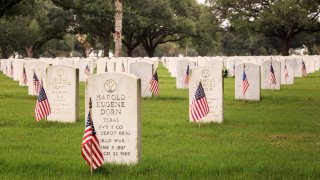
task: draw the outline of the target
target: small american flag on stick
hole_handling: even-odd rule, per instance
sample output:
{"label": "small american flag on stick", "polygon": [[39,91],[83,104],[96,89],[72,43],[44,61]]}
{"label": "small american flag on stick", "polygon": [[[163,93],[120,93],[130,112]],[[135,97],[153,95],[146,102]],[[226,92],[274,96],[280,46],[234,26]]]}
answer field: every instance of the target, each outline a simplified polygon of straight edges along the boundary
{"label": "small american flag on stick", "polygon": [[50,105],[48,100],[44,89],[43,86],[41,86],[35,109],[35,113],[36,119],[37,122],[44,118],[46,118],[51,112]]}
{"label": "small american flag on stick", "polygon": [[270,84],[275,85],[276,85],[276,80],[274,70],[271,62],[270,69],[270,75],[269,76]]}
{"label": "small american flag on stick", "polygon": [[34,71],[33,78],[33,83],[34,93],[37,95],[39,95],[40,87],[41,85],[37,76],[35,72]]}
{"label": "small american flag on stick", "polygon": [[151,84],[150,87],[150,91],[151,91],[153,95],[159,95],[159,86],[158,79],[157,70],[156,70],[151,79],[150,84]]}
{"label": "small american flag on stick", "polygon": [[193,97],[190,110],[192,119],[195,121],[200,121],[200,119],[204,117],[208,114],[209,114],[209,108],[208,104],[203,87],[202,86],[201,82],[200,82],[195,93],[194,97]]}
{"label": "small american flag on stick", "polygon": [[245,71],[245,64],[244,67],[242,81],[242,92],[245,97],[245,95],[247,90],[249,86],[249,84]]}
{"label": "small american flag on stick", "polygon": [[92,170],[97,168],[103,165],[104,161],[104,159],[103,155],[100,150],[100,146],[99,141],[96,135],[96,132],[91,118],[91,114],[92,102],[90,97],[89,107],[90,109],[87,117],[85,130],[82,142],[82,155],[84,159],[91,168],[91,172],[92,174]]}
{"label": "small american flag on stick", "polygon": [[188,86],[189,82],[189,73],[190,69],[188,68],[190,68],[188,63],[186,70],[185,77],[184,78],[184,82],[185,86]]}
{"label": "small american flag on stick", "polygon": [[87,65],[84,71],[87,76],[90,76],[91,74],[89,66]]}
{"label": "small american flag on stick", "polygon": [[26,71],[24,66],[23,68],[22,81],[25,86],[27,83],[27,76]]}

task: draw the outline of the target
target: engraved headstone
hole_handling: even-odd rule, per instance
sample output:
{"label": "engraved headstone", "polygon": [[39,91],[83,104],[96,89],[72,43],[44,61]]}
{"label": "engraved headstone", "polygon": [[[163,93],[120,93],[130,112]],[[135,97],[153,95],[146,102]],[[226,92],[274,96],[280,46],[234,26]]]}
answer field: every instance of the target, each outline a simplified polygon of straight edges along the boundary
{"label": "engraved headstone", "polygon": [[[33,83],[33,74],[35,73],[37,77],[41,84],[41,80],[45,89],[46,85],[46,68],[50,66],[51,65],[47,63],[39,60],[34,61],[29,63],[24,62],[26,63],[25,68],[26,68],[26,72],[28,80],[27,82],[28,86],[28,95],[37,95],[34,88]],[[26,61],[29,62],[30,60]]]}
{"label": "engraved headstone", "polygon": [[282,59],[281,64],[281,84],[294,84],[294,83],[293,61],[289,59],[290,60],[284,59]]}
{"label": "engraved headstone", "polygon": [[294,77],[302,77],[302,65],[303,59],[300,57],[295,56],[293,57],[287,57],[291,59],[289,60],[292,60],[293,65]]}
{"label": "engraved headstone", "polygon": [[[241,100],[245,99],[246,100],[255,100],[259,101],[260,99],[260,66],[256,64],[250,63],[241,63],[243,64],[238,64],[236,67],[235,86],[235,99]],[[243,76],[245,70],[246,77],[249,85],[245,93],[243,93]]]}
{"label": "engraved headstone", "polygon": [[171,77],[176,77],[177,75],[177,64],[178,58],[170,58],[169,65],[169,70]]}
{"label": "engraved headstone", "polygon": [[130,63],[129,66],[129,73],[141,78],[141,96],[144,97],[151,97],[152,95],[151,91],[149,91],[150,85],[150,83],[149,83],[153,75],[154,70],[153,68],[153,64],[145,62],[136,62],[134,63]]}
{"label": "engraved headstone", "polygon": [[[90,61],[87,59],[82,59],[74,61],[78,63],[74,63],[78,65],[79,71],[79,80],[80,82],[84,82],[89,76],[93,74],[92,67],[90,67]],[[90,70],[89,73],[85,73],[87,72],[85,71],[87,66],[88,66]]]}
{"label": "engraved headstone", "polygon": [[136,76],[125,73],[102,73],[95,75],[89,77],[86,82],[86,90],[85,94],[86,106],[85,110],[87,116],[89,109],[88,105],[89,101],[89,98],[92,98],[92,120],[94,124],[98,139],[100,140],[100,148],[104,156],[105,162],[119,164],[137,164],[141,159],[141,108],[140,110],[141,84],[140,79]]}
{"label": "engraved headstone", "polygon": [[47,72],[46,77],[47,77],[46,86],[46,93],[49,100],[51,109],[51,113],[48,117],[48,121],[69,122],[74,122],[78,119],[79,113],[78,106],[79,108],[79,81],[78,79],[79,69],[75,69],[74,67],[66,65],[58,65],[52,66],[47,68]]}
{"label": "engraved headstone", "polygon": [[225,68],[224,67],[224,63],[222,58],[220,57],[211,57],[207,59],[207,66],[215,66],[221,69]]}
{"label": "engraved headstone", "polygon": [[[281,65],[279,61],[269,60],[262,62],[261,71],[261,88],[263,89],[276,90],[280,90],[281,78]],[[274,78],[272,77],[271,72],[271,64],[273,69],[274,74]]]}
{"label": "engraved headstone", "polygon": [[123,58],[115,58],[111,60],[114,60],[116,63],[116,72],[128,72],[128,60]]}
{"label": "engraved headstone", "polygon": [[[206,96],[209,107],[209,114],[205,117],[204,117],[199,121],[204,122],[213,122],[222,123],[224,118],[223,111],[223,105],[224,95],[223,88],[224,90],[223,81],[222,69],[219,68],[214,66],[213,67],[205,66],[199,66],[190,70],[189,101],[189,108],[190,108],[192,100],[195,94],[195,92],[200,81],[201,82]],[[189,119],[191,122],[193,121],[189,109]]]}
{"label": "engraved headstone", "polygon": [[192,67],[193,69],[196,65],[196,62],[189,60],[181,60],[177,61],[177,67],[176,86],[177,89],[187,89],[189,88],[189,84],[185,82],[186,73],[188,65],[189,65],[189,71]]}
{"label": "engraved headstone", "polygon": [[106,59],[99,59],[97,62],[97,73],[111,72],[115,72],[115,68],[116,62],[112,60]]}

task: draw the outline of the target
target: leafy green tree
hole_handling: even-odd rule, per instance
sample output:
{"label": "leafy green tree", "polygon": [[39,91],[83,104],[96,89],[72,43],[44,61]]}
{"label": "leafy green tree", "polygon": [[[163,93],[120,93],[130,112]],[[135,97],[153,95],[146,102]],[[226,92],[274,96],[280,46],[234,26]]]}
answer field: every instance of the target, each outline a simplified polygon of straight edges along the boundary
{"label": "leafy green tree", "polygon": [[256,32],[261,33],[268,37],[275,37],[279,39],[281,43],[280,47],[282,55],[288,55],[291,42],[295,36],[303,32],[315,32],[320,31],[319,13],[320,13],[320,0],[208,0],[213,10],[221,21],[222,22],[230,22],[231,26],[245,26]]}
{"label": "leafy green tree", "polygon": [[[69,21],[72,17],[68,12],[56,7],[50,1],[38,0],[40,1],[29,0],[25,0],[16,6],[14,16],[7,18],[10,22],[10,27],[8,27],[8,35],[15,45],[15,50],[21,54],[26,55],[29,57],[39,57],[39,49],[48,41],[54,39],[62,39],[69,26]],[[24,49],[25,52],[22,52],[21,49]]]}
{"label": "leafy green tree", "polygon": [[16,5],[18,4],[23,0],[1,0],[0,3],[0,17],[2,17],[5,13]]}
{"label": "leafy green tree", "polygon": [[204,56],[211,54],[211,55],[217,53],[219,47],[220,41],[219,30],[220,32],[218,21],[207,6],[202,5],[201,9],[201,13],[198,20],[196,22],[196,27],[195,25],[196,30],[193,36],[192,37],[192,46],[195,48],[199,55]]}
{"label": "leafy green tree", "polygon": [[195,30],[195,24],[194,22],[197,18],[198,7],[195,0],[178,1],[172,0],[156,0],[147,8],[150,8],[150,12],[148,17],[149,21],[147,26],[144,30],[145,38],[142,43],[143,46],[149,57],[153,57],[156,49],[158,45],[163,44],[169,42],[176,42],[180,41],[185,38],[193,35]]}
{"label": "leafy green tree", "polygon": [[4,16],[0,18],[0,48],[2,56],[0,56],[4,59],[5,59],[9,58],[10,54],[14,52],[13,51],[12,46],[13,42],[10,38],[9,33],[10,21],[9,23],[8,19]]}
{"label": "leafy green tree", "polygon": [[66,0],[52,0],[52,2],[58,6],[62,7],[67,10],[71,10],[74,15],[74,20],[72,28],[74,34],[90,34],[96,36],[103,42],[104,48],[104,56],[108,56],[108,53],[110,48],[111,34],[114,30],[114,8],[113,1],[99,0],[91,1],[93,0],[72,0],[74,1]]}

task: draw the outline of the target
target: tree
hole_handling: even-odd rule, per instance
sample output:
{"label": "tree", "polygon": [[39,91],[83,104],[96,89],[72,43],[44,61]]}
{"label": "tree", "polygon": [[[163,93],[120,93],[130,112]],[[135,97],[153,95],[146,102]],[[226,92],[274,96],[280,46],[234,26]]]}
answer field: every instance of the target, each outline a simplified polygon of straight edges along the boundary
{"label": "tree", "polygon": [[0,1],[0,17],[2,17],[5,13],[16,5],[20,3],[23,0],[4,0]]}
{"label": "tree", "polygon": [[145,38],[142,42],[142,44],[149,57],[153,57],[156,49],[158,45],[163,44],[169,42],[176,42],[180,41],[185,38],[193,35],[195,28],[194,20],[196,20],[196,16],[198,11],[198,7],[196,1],[194,0],[179,1],[173,0],[154,0],[150,6],[148,6],[150,12],[148,18],[149,19],[148,24],[144,29]]}
{"label": "tree", "polygon": [[[15,11],[14,16],[7,18],[10,22],[10,26],[7,30],[10,38],[15,45],[15,50],[22,54],[27,54],[28,57],[39,57],[39,49],[48,41],[54,39],[62,39],[69,26],[68,22],[72,16],[65,11],[56,7],[49,1],[41,1],[25,0],[19,4],[14,10]],[[25,53],[20,51],[23,47]]]}
{"label": "tree", "polygon": [[193,36],[192,37],[192,46],[194,46],[199,55],[204,56],[208,55],[209,53],[214,54],[218,49],[219,44],[220,40],[219,32],[220,30],[218,22],[214,15],[207,6],[202,5],[201,9],[201,13],[198,20],[196,22],[196,27],[195,25],[196,30]]}
{"label": "tree", "polygon": [[114,5],[112,1],[100,0],[94,0],[96,1],[88,0],[72,0],[74,1],[66,0],[52,0],[56,5],[62,7],[67,10],[71,10],[75,17],[73,24],[73,34],[92,34],[99,37],[103,41],[104,47],[104,56],[108,56],[110,45],[110,40],[111,34],[114,30]]}
{"label": "tree", "polygon": [[290,43],[295,36],[303,32],[311,32],[309,33],[320,31],[319,12],[320,14],[320,4],[319,0],[208,0],[213,10],[222,22],[230,22],[231,26],[246,26],[256,32],[261,33],[270,38],[277,37],[281,42],[281,49],[282,55],[288,55],[289,51]]}

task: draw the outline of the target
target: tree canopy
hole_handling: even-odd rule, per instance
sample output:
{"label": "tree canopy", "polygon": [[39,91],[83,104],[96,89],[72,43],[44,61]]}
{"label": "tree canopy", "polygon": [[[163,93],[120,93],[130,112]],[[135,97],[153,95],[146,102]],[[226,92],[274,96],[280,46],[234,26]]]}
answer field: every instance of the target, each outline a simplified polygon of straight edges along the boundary
{"label": "tree canopy", "polygon": [[[197,56],[218,55],[265,55],[276,54],[289,55],[289,48],[297,48],[305,46],[309,49],[309,53],[315,54],[320,52],[320,0],[207,0],[206,4],[198,4],[196,0],[155,0],[151,1],[139,0],[122,0],[123,8],[122,43],[125,47],[123,51],[130,57],[135,56],[176,55],[181,54]],[[94,0],[4,0],[0,2],[0,47],[2,58],[6,58],[15,53],[29,57],[69,55],[71,51],[78,51],[81,56],[87,57],[92,51],[103,50],[104,56],[108,56],[110,50],[114,51],[114,20],[115,12],[114,1]]]}
{"label": "tree canopy", "polygon": [[268,37],[272,38],[275,37],[279,39],[281,43],[281,49],[282,55],[288,55],[290,43],[295,36],[303,32],[311,32],[309,33],[320,31],[320,0],[209,0],[212,9],[219,18],[221,22],[229,22],[234,27],[239,29],[244,26],[255,32],[261,33]]}

